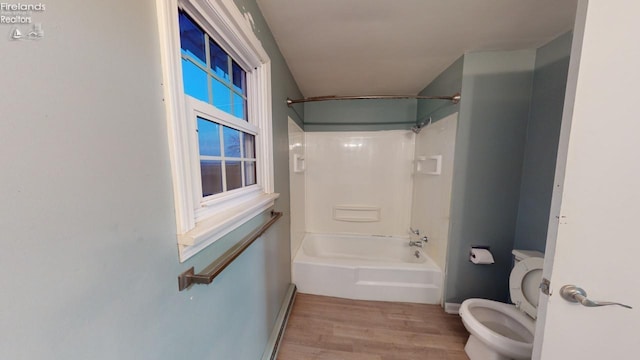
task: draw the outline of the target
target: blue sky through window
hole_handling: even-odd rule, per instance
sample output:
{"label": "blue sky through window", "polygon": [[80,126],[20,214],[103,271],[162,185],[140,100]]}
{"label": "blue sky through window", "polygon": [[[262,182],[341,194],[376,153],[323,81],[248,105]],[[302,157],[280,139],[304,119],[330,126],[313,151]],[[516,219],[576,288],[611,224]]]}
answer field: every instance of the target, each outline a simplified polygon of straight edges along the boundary
{"label": "blue sky through window", "polygon": [[239,131],[225,126],[223,129],[224,144],[224,148],[225,156],[230,157],[241,157],[241,132]]}
{"label": "blue sky through window", "polygon": [[[247,99],[246,72],[184,12],[180,10],[179,17],[183,75],[183,85],[185,94],[213,105],[221,110],[241,119],[247,120]],[[205,46],[208,45],[208,55]]]}
{"label": "blue sky through window", "polygon": [[212,79],[213,103],[214,106],[228,113],[232,113],[231,102],[231,90],[224,84],[216,79]]}
{"label": "blue sky through window", "polygon": [[211,68],[215,74],[219,76],[222,79],[228,81],[230,77],[229,74],[229,57],[215,42],[211,41],[209,43],[210,48]]}
{"label": "blue sky through window", "polygon": [[245,73],[239,66],[235,61],[233,61],[232,66],[233,81],[234,89],[244,95],[246,95],[246,88],[245,84],[246,80],[246,75]]}
{"label": "blue sky through window", "polygon": [[220,125],[216,123],[198,117],[198,137],[200,152],[201,155],[212,156],[221,156],[221,152],[220,139],[219,133]]}
{"label": "blue sky through window", "polygon": [[209,102],[209,97],[207,83],[207,74],[200,68],[188,60],[183,59],[182,62],[184,92],[188,95],[192,96],[199,100],[206,102]]}
{"label": "blue sky through window", "polygon": [[180,35],[182,52],[191,55],[193,58],[201,60],[201,64],[206,64],[205,49],[205,40],[204,33],[185,13],[181,12],[179,13]]}
{"label": "blue sky through window", "polygon": [[233,93],[233,110],[232,114],[237,117],[242,118],[244,118],[245,108],[245,102],[243,98],[235,93]]}

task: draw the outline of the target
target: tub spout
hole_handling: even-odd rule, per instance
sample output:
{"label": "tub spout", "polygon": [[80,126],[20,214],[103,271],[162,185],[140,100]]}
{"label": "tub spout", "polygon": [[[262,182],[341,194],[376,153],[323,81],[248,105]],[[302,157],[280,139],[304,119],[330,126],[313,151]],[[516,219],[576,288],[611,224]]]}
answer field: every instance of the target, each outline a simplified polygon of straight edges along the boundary
{"label": "tub spout", "polygon": [[413,246],[421,248],[423,247],[423,241],[421,240],[414,241],[410,240],[409,243],[410,248],[412,246]]}
{"label": "tub spout", "polygon": [[409,245],[410,247],[413,246],[417,247],[422,248],[427,241],[428,241],[428,237],[426,236],[424,236],[418,240],[415,241],[411,240],[409,241]]}

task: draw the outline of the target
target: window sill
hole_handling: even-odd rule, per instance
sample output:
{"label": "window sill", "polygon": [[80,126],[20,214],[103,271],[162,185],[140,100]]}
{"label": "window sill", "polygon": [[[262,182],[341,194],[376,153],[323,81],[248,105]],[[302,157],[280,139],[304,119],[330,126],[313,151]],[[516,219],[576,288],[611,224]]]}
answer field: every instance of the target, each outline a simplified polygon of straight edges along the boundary
{"label": "window sill", "polygon": [[242,225],[257,215],[273,206],[275,201],[280,195],[276,193],[271,194],[262,194],[245,201],[217,214],[197,223],[193,229],[184,234],[178,235],[178,240],[180,256],[180,262],[183,262],[196,254],[203,249]]}

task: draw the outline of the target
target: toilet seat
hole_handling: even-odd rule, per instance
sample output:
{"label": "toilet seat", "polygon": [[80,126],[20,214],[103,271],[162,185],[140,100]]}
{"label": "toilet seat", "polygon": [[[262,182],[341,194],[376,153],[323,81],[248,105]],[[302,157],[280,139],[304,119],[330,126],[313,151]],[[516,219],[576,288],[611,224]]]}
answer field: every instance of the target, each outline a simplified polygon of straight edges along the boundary
{"label": "toilet seat", "polygon": [[539,291],[539,285],[540,274],[535,274],[542,271],[544,260],[538,257],[531,257],[522,260],[515,265],[511,273],[509,282],[510,286],[510,293],[512,302],[516,305],[516,307],[530,316],[535,320],[537,316],[537,312]]}

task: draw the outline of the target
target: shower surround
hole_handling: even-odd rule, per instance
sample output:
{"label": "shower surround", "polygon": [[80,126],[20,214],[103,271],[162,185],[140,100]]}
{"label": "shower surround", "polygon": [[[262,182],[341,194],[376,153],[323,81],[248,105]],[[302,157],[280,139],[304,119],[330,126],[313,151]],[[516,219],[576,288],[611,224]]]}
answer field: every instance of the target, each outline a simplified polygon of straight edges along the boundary
{"label": "shower surround", "polygon": [[[444,264],[449,223],[449,208],[457,113],[447,118],[424,127],[417,133],[405,130],[345,132],[304,132],[304,154],[293,145],[300,143],[300,134],[290,137],[292,181],[304,176],[304,189],[292,190],[292,199],[304,199],[304,226],[307,235],[293,246],[293,279],[301,292],[358,299],[416,302],[436,304],[441,302]],[[409,239],[416,240],[426,235],[429,239],[422,248],[409,246]],[[420,237],[410,234],[409,227],[420,228]]]}

